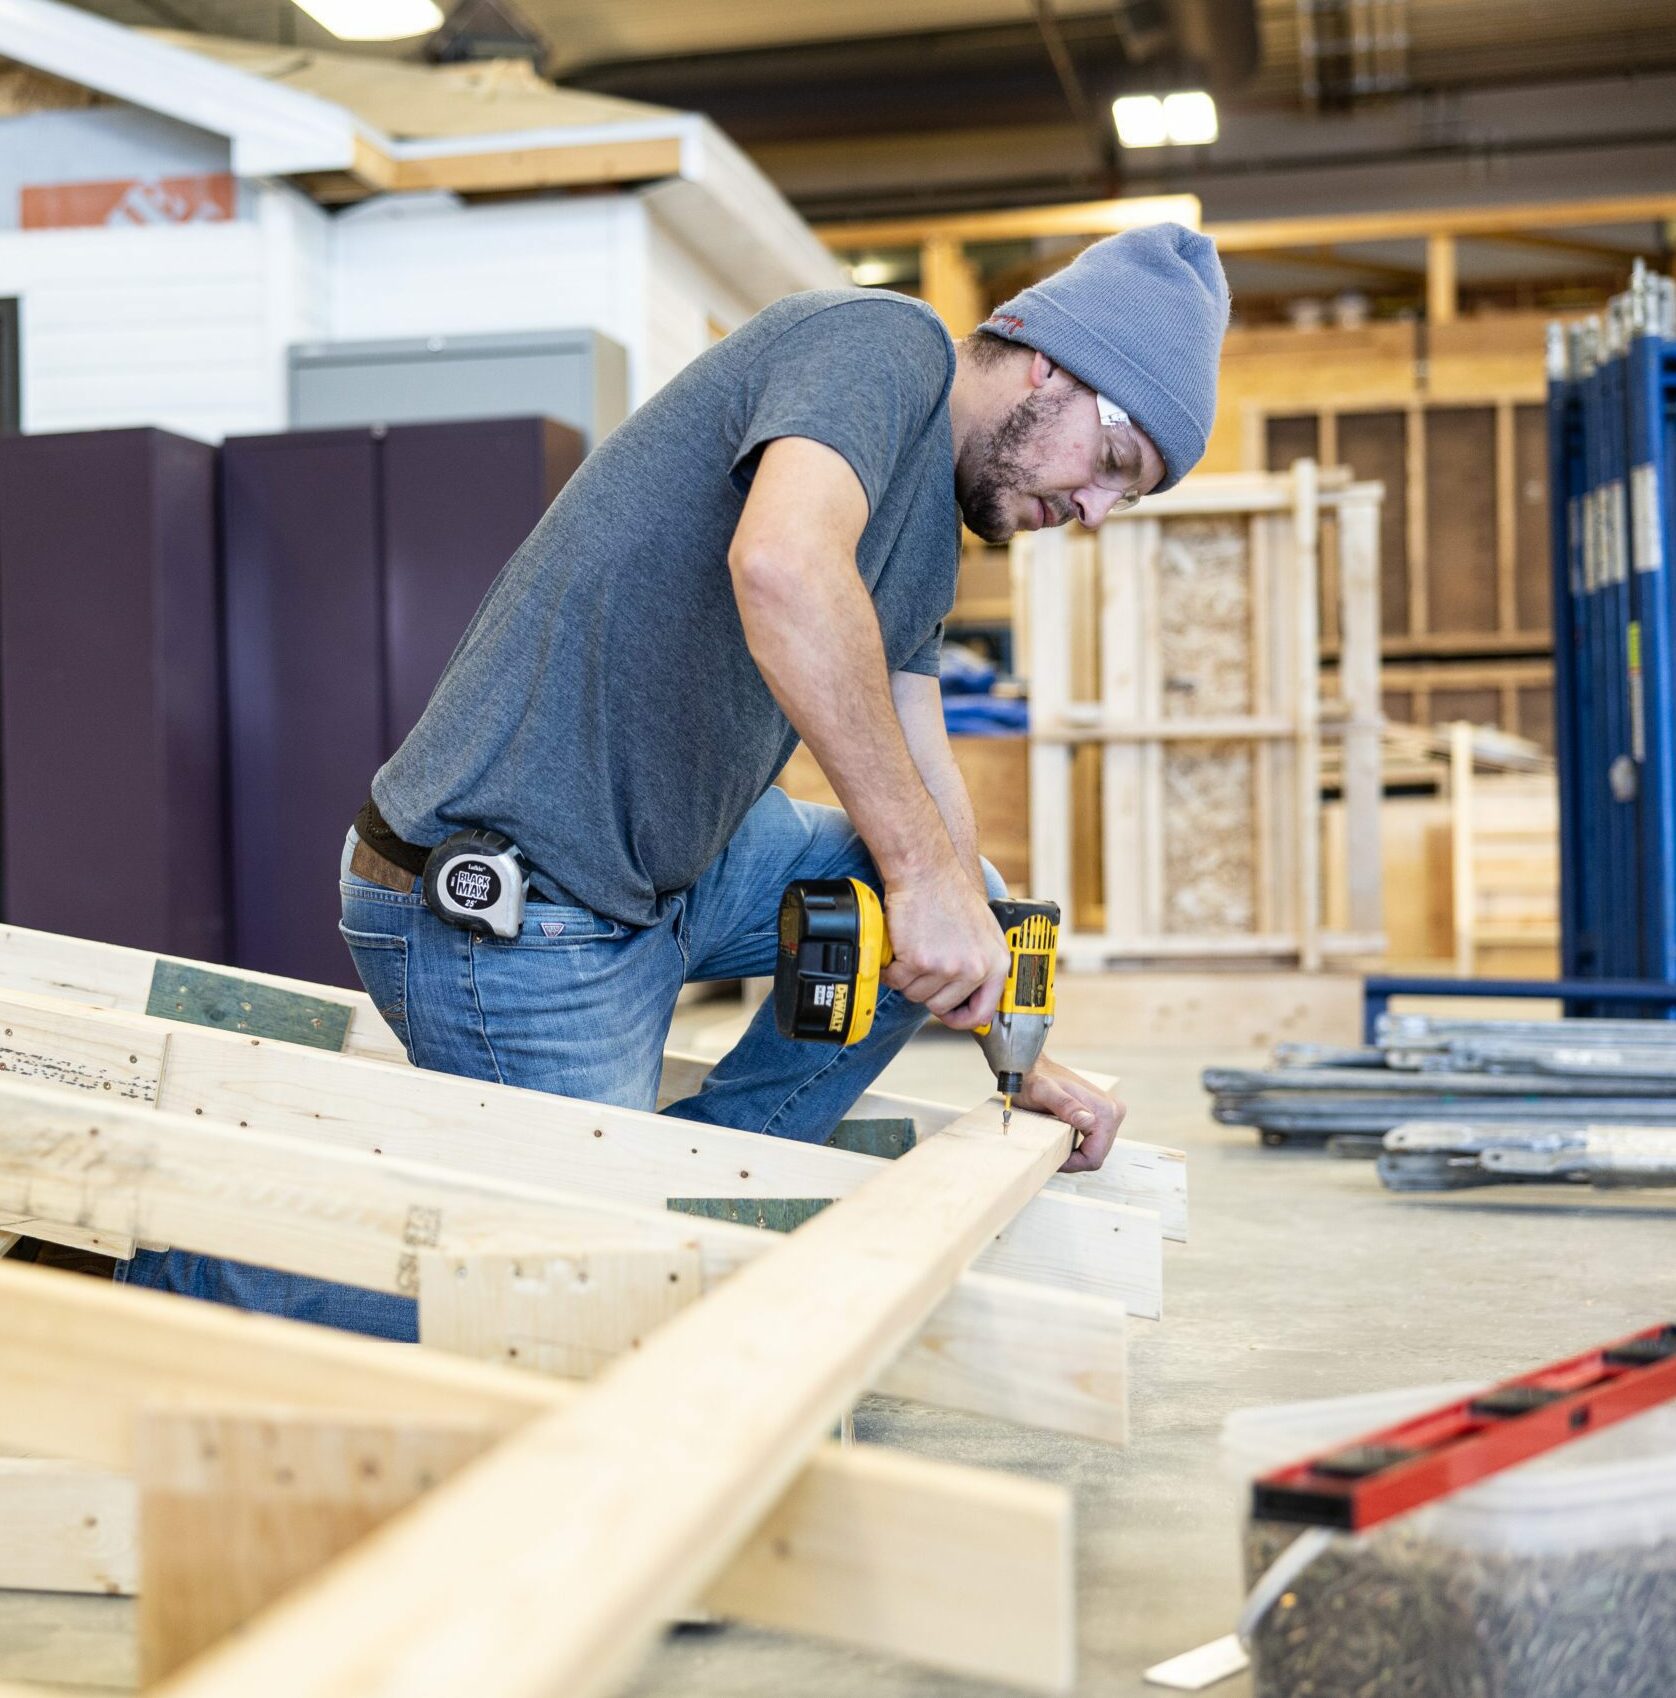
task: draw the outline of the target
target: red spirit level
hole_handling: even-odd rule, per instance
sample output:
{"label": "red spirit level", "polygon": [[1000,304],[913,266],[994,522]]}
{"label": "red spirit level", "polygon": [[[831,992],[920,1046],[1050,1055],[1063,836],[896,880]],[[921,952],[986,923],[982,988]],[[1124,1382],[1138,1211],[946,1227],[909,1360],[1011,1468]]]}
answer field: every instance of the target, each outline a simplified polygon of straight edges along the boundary
{"label": "red spirit level", "polygon": [[1360,1532],[1580,1437],[1603,1429],[1676,1396],[1676,1324],[1663,1324],[1501,1384],[1475,1396],[1404,1421],[1325,1454],[1275,1471],[1253,1483],[1253,1517]]}

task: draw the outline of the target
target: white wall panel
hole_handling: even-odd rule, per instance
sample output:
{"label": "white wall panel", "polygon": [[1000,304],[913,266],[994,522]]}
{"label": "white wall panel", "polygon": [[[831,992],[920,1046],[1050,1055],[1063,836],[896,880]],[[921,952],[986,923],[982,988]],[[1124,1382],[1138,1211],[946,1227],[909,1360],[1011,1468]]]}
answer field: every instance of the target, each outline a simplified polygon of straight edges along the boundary
{"label": "white wall panel", "polygon": [[648,221],[645,394],[653,393],[714,341],[713,324],[725,332],[738,327],[754,312],[751,306],[653,214]]}
{"label": "white wall panel", "polygon": [[380,202],[340,217],[332,227],[333,276],[329,335],[339,340],[588,327],[618,340],[628,350],[631,404],[644,398],[645,332],[642,279],[646,213],[632,197],[599,195],[465,206],[441,196],[414,203]]}

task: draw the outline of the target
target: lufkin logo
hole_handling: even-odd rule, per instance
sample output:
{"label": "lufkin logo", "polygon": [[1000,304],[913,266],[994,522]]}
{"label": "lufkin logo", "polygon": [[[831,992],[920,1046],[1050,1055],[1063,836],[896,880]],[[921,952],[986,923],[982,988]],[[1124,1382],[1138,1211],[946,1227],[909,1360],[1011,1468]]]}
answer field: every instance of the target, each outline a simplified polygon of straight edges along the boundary
{"label": "lufkin logo", "polygon": [[1015,336],[1023,332],[1024,326],[1024,319],[1016,314],[998,312],[991,315],[987,323],[997,328],[1005,335]]}

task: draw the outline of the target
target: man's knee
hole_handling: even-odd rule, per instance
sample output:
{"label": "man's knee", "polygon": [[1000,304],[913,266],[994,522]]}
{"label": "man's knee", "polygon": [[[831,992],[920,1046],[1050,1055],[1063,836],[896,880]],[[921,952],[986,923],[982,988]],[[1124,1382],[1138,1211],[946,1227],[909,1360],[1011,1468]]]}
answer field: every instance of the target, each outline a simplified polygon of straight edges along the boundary
{"label": "man's knee", "polygon": [[1008,895],[1006,881],[991,862],[987,858],[979,857],[988,898],[993,901],[1003,899]]}

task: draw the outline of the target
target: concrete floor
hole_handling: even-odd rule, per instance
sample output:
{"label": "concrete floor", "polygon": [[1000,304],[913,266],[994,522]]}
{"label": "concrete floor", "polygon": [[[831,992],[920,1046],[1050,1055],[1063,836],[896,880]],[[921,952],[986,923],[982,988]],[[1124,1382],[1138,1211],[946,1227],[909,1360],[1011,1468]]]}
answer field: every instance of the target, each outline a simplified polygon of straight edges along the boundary
{"label": "concrete floor", "polygon": [[[1132,1323],[1133,1438],[1123,1451],[878,1398],[857,1411],[857,1436],[919,1453],[1061,1481],[1074,1492],[1078,1527],[1080,1694],[1140,1698],[1144,1667],[1229,1631],[1240,1594],[1236,1540],[1241,1496],[1219,1465],[1219,1426],[1238,1407],[1480,1376],[1494,1379],[1667,1316],[1676,1306],[1670,1229],[1676,1206],[1634,1196],[1541,1189],[1432,1199],[1385,1194],[1368,1164],[1259,1148],[1252,1132],[1212,1125],[1197,1078],[1205,1063],[1260,1063],[1251,1052],[1127,1051],[1119,1046],[1060,1058],[1123,1076],[1131,1135],[1188,1150],[1192,1242],[1165,1245],[1165,1320]],[[1005,1691],[804,1640],[731,1627],[666,1640],[631,1689],[636,1698],[977,1698]],[[128,1681],[130,1605],[120,1600],[24,1600],[0,1597],[0,1676],[116,1685]],[[886,1086],[911,1094],[975,1101],[987,1087],[981,1061],[969,1040],[940,1032],[916,1041],[886,1077]],[[726,1009],[707,1003],[682,1011],[680,1038],[714,1037]],[[1248,1676],[1217,1686],[1217,1698],[1249,1698]]]}

